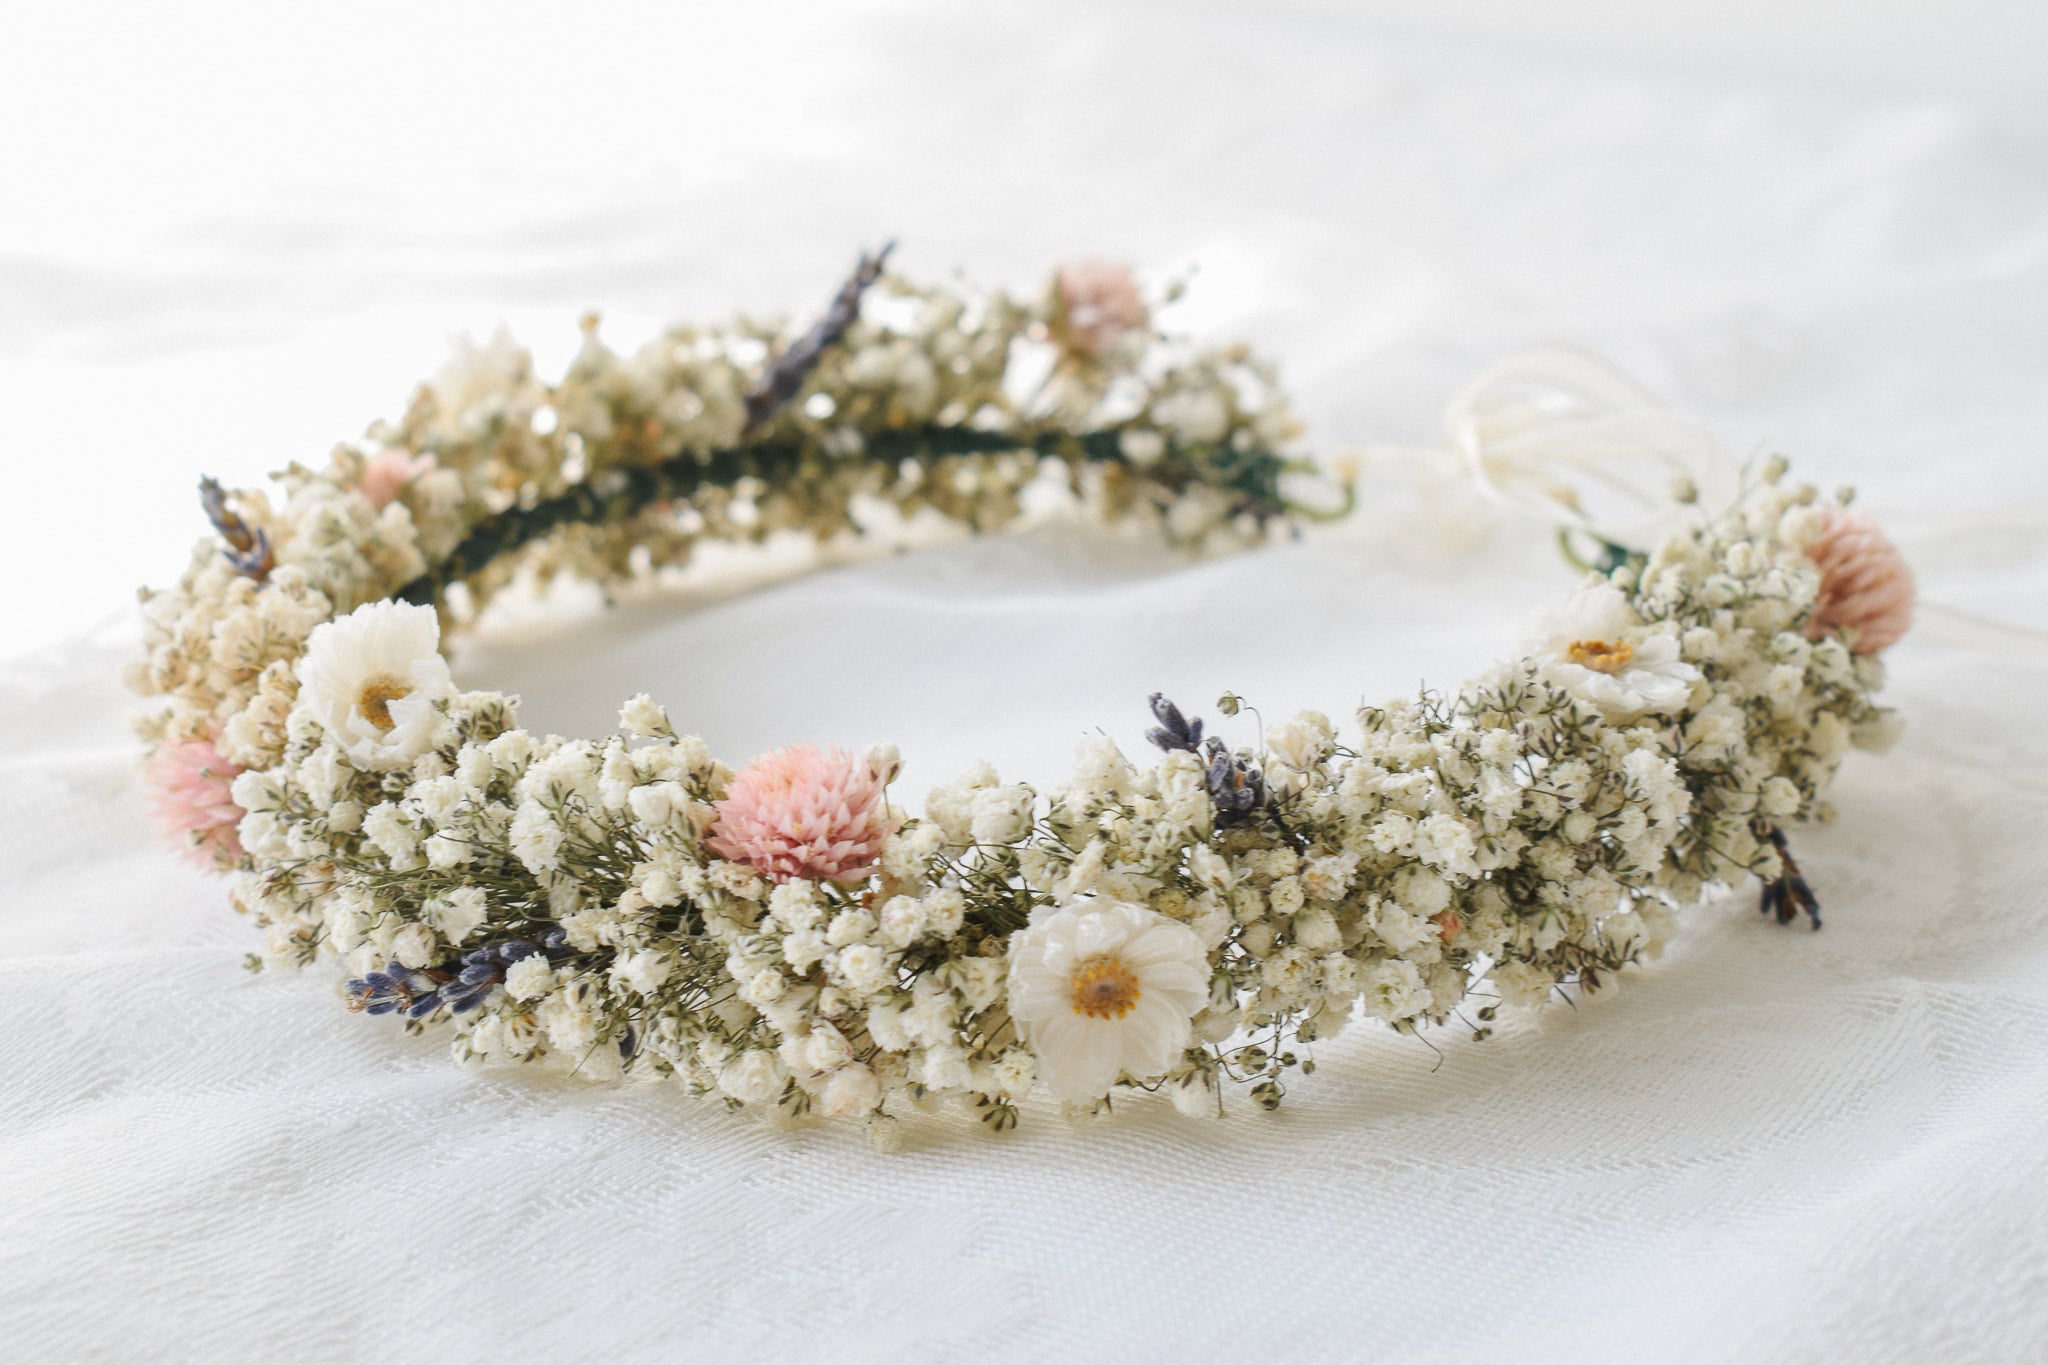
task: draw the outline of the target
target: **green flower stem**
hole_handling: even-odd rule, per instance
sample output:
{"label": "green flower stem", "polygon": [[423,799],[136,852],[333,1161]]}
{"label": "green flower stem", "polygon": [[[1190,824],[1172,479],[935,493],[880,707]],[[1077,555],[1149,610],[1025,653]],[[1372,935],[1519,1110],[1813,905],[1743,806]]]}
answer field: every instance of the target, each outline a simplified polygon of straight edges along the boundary
{"label": "green flower stem", "polygon": [[[609,470],[559,495],[525,507],[513,507],[484,521],[439,565],[397,590],[394,600],[431,606],[453,584],[481,571],[493,561],[572,524],[618,524],[658,503],[685,500],[707,489],[730,487],[749,477],[773,485],[798,475],[808,457],[823,458],[813,443],[770,439],[709,452],[688,451],[655,465]],[[888,468],[910,460],[928,464],[950,457],[1027,452],[1076,464],[1128,464],[1117,427],[1081,433],[1058,431],[1013,433],[937,425],[868,434],[861,460]],[[1175,487],[1204,483],[1237,495],[1242,509],[1264,519],[1294,511],[1282,499],[1277,482],[1290,463],[1271,452],[1207,445],[1173,446],[1149,471]]]}

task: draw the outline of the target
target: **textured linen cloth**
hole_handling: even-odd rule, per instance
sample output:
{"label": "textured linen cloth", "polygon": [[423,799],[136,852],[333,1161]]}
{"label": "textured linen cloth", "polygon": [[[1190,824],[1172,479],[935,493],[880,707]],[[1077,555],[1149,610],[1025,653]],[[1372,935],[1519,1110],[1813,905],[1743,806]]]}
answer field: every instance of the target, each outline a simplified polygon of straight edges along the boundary
{"label": "textured linen cloth", "polygon": [[[2024,1360],[2048,1357],[2047,656],[2031,638],[1932,612],[1889,656],[1906,735],[1889,757],[1851,756],[1834,795],[1841,818],[1793,841],[1828,914],[1821,934],[1760,922],[1752,887],[1693,912],[1667,956],[1595,1002],[1509,1018],[1486,1043],[1443,1029],[1426,1044],[1362,1025],[1326,1047],[1279,1112],[1193,1122],[1144,1097],[1077,1132],[1039,1102],[1000,1140],[953,1116],[915,1120],[907,1151],[881,1156],[851,1127],[776,1129],[665,1087],[616,1088],[451,1065],[442,1042],[341,1010],[331,971],[244,973],[252,931],[149,837],[116,673],[136,638],[126,613],[0,673],[0,1338],[10,1359],[345,1360],[377,1355],[643,1359]],[[636,180],[599,149],[551,205],[459,178],[497,153],[467,142],[435,150],[491,233],[402,218],[420,188],[246,206],[138,265],[86,255],[79,279],[117,301],[0,357],[18,397],[98,395],[95,426],[10,404],[89,469],[135,578],[169,581],[198,527],[188,481],[310,459],[404,397],[448,326],[511,316],[551,368],[592,303],[629,343],[664,315],[816,307],[858,243],[901,232],[904,270],[1031,284],[1052,261],[1089,249],[1201,272],[1172,326],[1248,336],[1282,360],[1318,447],[1431,444],[1440,407],[1469,375],[1519,344],[1556,339],[1600,348],[1744,453],[1783,449],[1822,487],[1853,481],[1919,569],[1925,599],[2020,626],[2048,627],[2048,160],[2037,137],[1963,111],[1397,39],[1340,20],[1064,6],[972,20],[923,6],[792,23],[773,56],[779,110],[702,135],[674,119],[604,129],[622,140],[674,139],[676,174]],[[1234,688],[1271,720],[1457,683],[1574,583],[1534,521],[1488,522],[1456,491],[1413,494],[1389,458],[1358,521],[1209,563],[1061,523],[733,590],[757,563],[603,614],[573,592],[460,647],[458,676],[524,694],[529,726],[595,736],[644,688],[731,762],[792,741],[901,744],[909,799],[978,758],[1047,789],[1094,727],[1139,755],[1151,689],[1205,712]],[[40,534],[52,581],[94,509]],[[688,58],[705,72],[749,56],[731,37]]]}

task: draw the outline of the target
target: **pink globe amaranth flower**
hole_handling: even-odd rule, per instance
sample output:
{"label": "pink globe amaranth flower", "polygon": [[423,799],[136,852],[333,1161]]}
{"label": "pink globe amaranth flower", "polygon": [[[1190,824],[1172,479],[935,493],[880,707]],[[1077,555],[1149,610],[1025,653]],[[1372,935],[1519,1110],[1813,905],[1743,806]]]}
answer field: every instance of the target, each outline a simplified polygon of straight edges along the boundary
{"label": "pink globe amaranth flower", "polygon": [[163,836],[185,852],[190,861],[203,868],[224,870],[241,860],[244,852],[236,830],[244,812],[233,800],[229,789],[241,769],[223,758],[210,740],[196,739],[159,745],[146,761],[144,777],[150,794],[152,812]]}
{"label": "pink globe amaranth flower", "polygon": [[1809,633],[1814,638],[1845,629],[1851,632],[1853,652],[1874,654],[1899,640],[1911,625],[1915,596],[1914,578],[1901,552],[1868,517],[1839,508],[1823,508],[1821,531],[1804,549],[1822,575]]}
{"label": "pink globe amaranth flower", "polygon": [[781,749],[758,758],[731,778],[723,799],[716,804],[716,820],[707,844],[722,857],[747,864],[779,882],[803,878],[842,882],[860,880],[877,864],[883,844],[896,825],[885,804],[883,780],[861,756],[804,745]]}
{"label": "pink globe amaranth flower", "polygon": [[436,462],[431,454],[415,455],[403,450],[383,450],[367,460],[360,487],[365,496],[380,510],[390,503],[413,480],[435,468]]}
{"label": "pink globe amaranth flower", "polygon": [[1126,265],[1085,259],[1060,267],[1056,282],[1064,314],[1066,334],[1074,349],[1098,359],[1108,354],[1126,335],[1147,325],[1150,315],[1133,273]]}

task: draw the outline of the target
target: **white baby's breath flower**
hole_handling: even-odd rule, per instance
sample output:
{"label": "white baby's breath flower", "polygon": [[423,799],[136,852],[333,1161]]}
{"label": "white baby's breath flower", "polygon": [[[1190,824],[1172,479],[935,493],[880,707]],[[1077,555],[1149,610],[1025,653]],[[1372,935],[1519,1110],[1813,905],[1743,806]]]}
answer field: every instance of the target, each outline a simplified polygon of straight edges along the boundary
{"label": "white baby's breath flower", "polygon": [[434,959],[438,946],[434,932],[423,924],[408,924],[398,932],[392,943],[392,956],[405,967],[417,969],[429,965]]}
{"label": "white baby's breath flower", "polygon": [[1308,859],[1302,875],[1304,888],[1310,894],[1326,900],[1338,900],[1350,889],[1359,861],[1357,852],[1346,851],[1338,854],[1316,856]]}
{"label": "white baby's breath flower", "polygon": [[443,832],[429,837],[422,845],[422,851],[430,867],[443,870],[455,868],[473,860],[476,851],[471,843],[457,835]]}
{"label": "white baby's breath flower", "polygon": [[1061,909],[1013,935],[1010,946],[1009,1009],[1038,1060],[1039,1074],[1056,1098],[1082,1104],[1101,1098],[1123,1073],[1144,1081],[1168,1071],[1189,1043],[1191,1018],[1207,1002],[1209,962],[1201,941],[1189,928],[1138,904],[1083,903]]}
{"label": "white baby's breath flower", "polygon": [[1318,953],[1331,951],[1342,946],[1342,938],[1334,918],[1328,910],[1317,907],[1302,911],[1295,916],[1292,928],[1294,942],[1305,950]]}
{"label": "white baby's breath flower", "polygon": [[1125,458],[1135,466],[1142,467],[1156,462],[1166,453],[1167,445],[1164,436],[1157,431],[1141,428],[1128,428],[1122,432],[1119,438],[1119,447]]}
{"label": "white baby's breath flower", "polygon": [[903,763],[900,751],[896,745],[883,743],[871,746],[865,751],[864,760],[868,768],[885,786],[894,781],[900,775]]}
{"label": "white baby's breath flower", "polygon": [[626,986],[644,996],[651,996],[668,978],[674,967],[673,960],[652,950],[644,950],[622,957],[613,968],[611,975],[614,982]]}
{"label": "white baby's breath flower", "polygon": [[522,804],[516,813],[510,827],[510,845],[513,852],[529,870],[537,874],[551,871],[560,865],[561,850],[565,836],[564,830],[551,812],[536,802],[529,801]]}
{"label": "white baby's breath flower", "polygon": [[766,1104],[777,1098],[786,1084],[787,1072],[773,1052],[751,1050],[742,1053],[719,1070],[716,1083],[725,1094],[744,1104]]}
{"label": "white baby's breath flower", "polygon": [[377,772],[404,769],[435,743],[442,718],[436,707],[454,693],[447,663],[438,652],[439,624],[433,608],[375,601],[313,629],[298,667],[301,688],[297,706],[319,723],[355,765]]}
{"label": "white baby's breath flower", "polygon": [[548,960],[538,952],[515,961],[506,971],[505,990],[512,999],[522,1001],[536,999],[550,992],[554,983],[554,973]]}
{"label": "white baby's breath flower", "polygon": [[826,930],[827,943],[834,948],[840,948],[869,939],[877,927],[874,918],[864,910],[850,909],[842,911],[831,920]]}
{"label": "white baby's breath flower", "polygon": [[964,921],[966,902],[964,895],[955,887],[941,887],[927,894],[924,901],[925,919],[925,933],[948,940],[958,933]]}
{"label": "white baby's breath flower", "polygon": [[638,737],[653,739],[673,739],[675,734],[665,710],[645,693],[640,693],[629,699],[620,710],[620,726],[624,733]]}
{"label": "white baby's breath flower", "polygon": [[1527,962],[1513,961],[1495,967],[1489,975],[1506,1003],[1519,1006],[1540,1005],[1548,999],[1557,984],[1553,973]]}
{"label": "white baby's breath flower", "polygon": [[1551,619],[1530,651],[1544,680],[1589,703],[1610,721],[1622,721],[1647,713],[1672,713],[1682,708],[1700,672],[1681,657],[1678,637],[1672,628],[1647,629],[1624,594],[1611,584],[1603,583],[1579,590],[1561,613]]}
{"label": "white baby's breath flower", "polygon": [[1113,797],[1125,792],[1134,776],[1134,769],[1113,741],[1104,735],[1095,734],[1083,738],[1077,749],[1075,783],[1077,789],[1096,796]]}
{"label": "white baby's breath flower", "polygon": [[579,1058],[594,1046],[598,1019],[585,992],[573,984],[557,991],[546,999],[537,1012],[537,1022],[546,1033],[551,1048]]}
{"label": "white baby's breath flower", "polygon": [[1011,1048],[1004,1052],[993,1068],[993,1079],[998,1091],[1006,1097],[1019,1098],[1027,1094],[1037,1074],[1037,1061],[1027,1049]]}
{"label": "white baby's breath flower", "polygon": [[427,912],[430,920],[452,944],[460,944],[480,927],[486,918],[487,902],[484,891],[474,886],[463,886],[454,889],[429,904]]}
{"label": "white baby's breath flower", "polygon": [[1474,857],[1477,846],[1472,828],[1458,817],[1441,811],[1417,822],[1413,838],[1413,845],[1416,856],[1431,865],[1453,875],[1474,875],[1478,870]]}
{"label": "white baby's breath flower", "polygon": [[854,1062],[833,1071],[826,1081],[819,1098],[819,1110],[827,1116],[838,1117],[870,1113],[880,1105],[883,1089],[874,1072],[862,1063]]}
{"label": "white baby's breath flower", "polygon": [[449,436],[474,436],[487,430],[493,422],[505,420],[515,409],[518,392],[530,382],[531,358],[501,325],[486,344],[480,345],[467,334],[457,337],[451,354],[429,385],[434,398],[437,423]]}
{"label": "white baby's breath flower", "polygon": [[1178,1112],[1190,1117],[1218,1117],[1218,1110],[1214,1080],[1210,1072],[1199,1070],[1188,1073],[1167,1087],[1172,1102]]}
{"label": "white baby's breath flower", "polygon": [[1273,726],[1266,734],[1266,747],[1275,759],[1293,768],[1304,770],[1311,768],[1328,752],[1334,739],[1334,728],[1328,718],[1319,712],[1304,712],[1300,716]]}
{"label": "white baby's breath flower", "polygon": [[887,839],[883,846],[882,867],[887,875],[899,881],[913,881],[920,878],[929,862],[945,844],[945,833],[930,821],[914,821]]}
{"label": "white baby's breath flower", "polygon": [[907,947],[925,932],[927,918],[923,902],[914,897],[897,895],[882,905],[880,924],[881,932],[897,947]]}
{"label": "white baby's breath flower", "polygon": [[1363,985],[1365,1007],[1368,1013],[1390,1022],[1412,1018],[1430,1008],[1430,994],[1417,968],[1406,959],[1394,958],[1381,962],[1365,974]]}
{"label": "white baby's breath flower", "polygon": [[888,984],[892,976],[890,960],[881,949],[871,944],[857,944],[840,950],[834,957],[831,966],[834,975],[852,989],[864,993],[871,993]]}
{"label": "white baby's breath flower", "polygon": [[986,789],[975,793],[971,803],[971,834],[976,843],[1006,846],[1021,839],[1031,830],[1034,801],[1033,791],[1021,784]]}

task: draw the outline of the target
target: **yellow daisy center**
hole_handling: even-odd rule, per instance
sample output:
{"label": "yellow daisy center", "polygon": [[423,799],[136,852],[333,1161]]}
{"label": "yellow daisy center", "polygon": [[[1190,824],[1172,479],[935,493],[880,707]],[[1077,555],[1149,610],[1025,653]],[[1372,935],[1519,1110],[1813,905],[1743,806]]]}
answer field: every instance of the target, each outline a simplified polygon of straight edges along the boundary
{"label": "yellow daisy center", "polygon": [[1618,673],[1630,663],[1634,654],[1633,647],[1624,642],[1593,639],[1572,641],[1566,651],[1569,662],[1606,674]]}
{"label": "yellow daisy center", "polygon": [[410,695],[411,688],[388,676],[380,676],[367,681],[361,688],[356,704],[357,711],[379,730],[388,731],[394,728],[395,723],[389,712],[390,703]]}
{"label": "yellow daisy center", "polygon": [[1136,1005],[1141,995],[1138,978],[1114,954],[1093,959],[1081,965],[1072,978],[1072,1004],[1076,1012],[1098,1019],[1120,1019]]}

